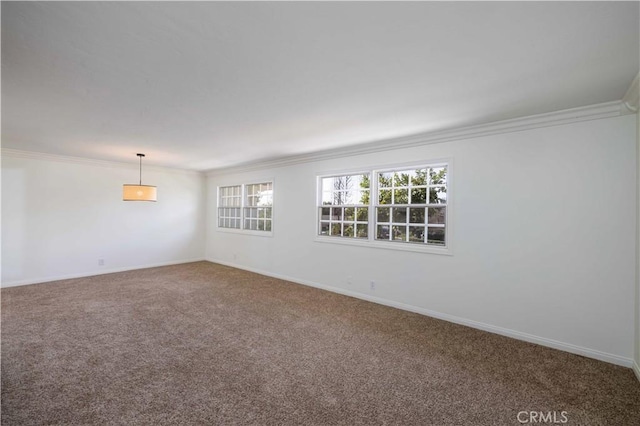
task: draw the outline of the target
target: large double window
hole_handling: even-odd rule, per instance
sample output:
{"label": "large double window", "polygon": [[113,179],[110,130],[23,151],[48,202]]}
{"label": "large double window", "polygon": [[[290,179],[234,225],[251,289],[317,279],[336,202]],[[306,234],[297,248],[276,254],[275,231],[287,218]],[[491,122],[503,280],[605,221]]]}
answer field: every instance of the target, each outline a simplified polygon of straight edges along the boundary
{"label": "large double window", "polygon": [[219,187],[218,192],[218,227],[221,228],[256,231],[272,232],[273,186],[273,182],[262,182],[249,184]]}
{"label": "large double window", "polygon": [[362,241],[397,243],[406,243],[406,246],[441,248],[447,248],[448,224],[447,218],[448,184],[449,165],[445,163],[438,163],[421,166],[374,170],[358,173],[319,177],[318,235],[323,236]]}

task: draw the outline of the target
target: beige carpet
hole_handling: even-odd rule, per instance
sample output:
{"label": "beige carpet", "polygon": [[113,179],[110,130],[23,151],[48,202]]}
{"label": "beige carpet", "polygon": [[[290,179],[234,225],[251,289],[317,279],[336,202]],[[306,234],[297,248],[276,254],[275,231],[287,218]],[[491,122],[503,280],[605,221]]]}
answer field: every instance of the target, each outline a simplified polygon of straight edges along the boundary
{"label": "beige carpet", "polygon": [[556,421],[564,410],[570,425],[640,425],[640,385],[631,370],[383,306],[206,262],[193,263],[13,288],[2,289],[2,425],[73,424],[124,424],[381,425],[518,425],[519,411],[556,412]]}

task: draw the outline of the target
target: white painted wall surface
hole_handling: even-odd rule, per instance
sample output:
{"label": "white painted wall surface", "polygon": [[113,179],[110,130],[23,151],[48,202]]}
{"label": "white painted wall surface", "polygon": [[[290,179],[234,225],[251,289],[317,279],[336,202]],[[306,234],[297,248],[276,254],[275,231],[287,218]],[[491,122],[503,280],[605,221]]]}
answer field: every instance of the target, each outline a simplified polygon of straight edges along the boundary
{"label": "white painted wall surface", "polygon": [[[202,174],[175,170],[143,167],[143,183],[158,186],[158,202],[122,202],[122,184],[138,182],[138,164],[132,161],[131,165],[104,165],[89,161],[54,161],[47,159],[29,158],[3,153],[2,162],[2,287],[51,280],[202,259],[204,250],[204,219],[205,182]],[[98,259],[104,259],[104,266],[98,266]]]}
{"label": "white painted wall surface", "polygon": [[[208,259],[441,317],[542,344],[629,366],[634,356],[634,308],[636,216],[636,159],[635,118],[630,115],[476,138],[248,172],[210,175],[207,186],[207,255]],[[451,220],[455,227],[452,256],[358,247],[316,242],[316,174],[437,158],[453,158]],[[219,232],[216,228],[216,186],[264,180],[275,178],[273,238]],[[376,291],[369,290],[369,280],[376,280]]]}

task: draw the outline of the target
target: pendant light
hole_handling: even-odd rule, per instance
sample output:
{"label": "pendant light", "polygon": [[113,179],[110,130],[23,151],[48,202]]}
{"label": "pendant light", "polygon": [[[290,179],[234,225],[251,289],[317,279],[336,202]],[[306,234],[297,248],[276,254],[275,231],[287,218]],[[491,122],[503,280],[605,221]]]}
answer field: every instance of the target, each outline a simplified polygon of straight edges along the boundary
{"label": "pendant light", "polygon": [[157,190],[156,186],[146,185],[142,185],[142,158],[145,157],[145,154],[139,153],[137,155],[140,159],[140,176],[138,185],[134,184],[123,184],[123,201],[148,201],[157,202]]}

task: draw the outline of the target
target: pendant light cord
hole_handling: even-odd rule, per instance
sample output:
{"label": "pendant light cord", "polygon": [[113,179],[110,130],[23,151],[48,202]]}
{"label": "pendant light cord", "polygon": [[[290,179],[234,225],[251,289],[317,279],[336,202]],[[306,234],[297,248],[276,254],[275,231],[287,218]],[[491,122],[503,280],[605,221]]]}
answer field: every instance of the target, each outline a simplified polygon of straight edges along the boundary
{"label": "pendant light cord", "polygon": [[139,156],[140,161],[139,176],[139,183],[140,187],[142,185],[141,182],[141,166],[142,156]]}

